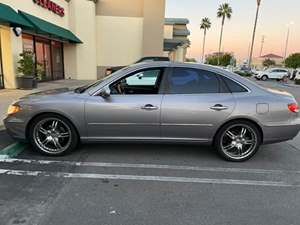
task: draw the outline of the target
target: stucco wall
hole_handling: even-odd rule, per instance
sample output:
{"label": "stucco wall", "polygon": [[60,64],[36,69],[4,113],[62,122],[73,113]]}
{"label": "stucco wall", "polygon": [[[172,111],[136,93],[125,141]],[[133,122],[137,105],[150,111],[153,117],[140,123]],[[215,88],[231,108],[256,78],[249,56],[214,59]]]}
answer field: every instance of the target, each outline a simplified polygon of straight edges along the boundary
{"label": "stucco wall", "polygon": [[116,66],[127,65],[133,62],[142,57],[143,25],[143,18],[135,17],[124,17],[102,16],[97,16],[97,20],[96,24],[97,28],[97,39],[96,43],[97,49],[97,66]]}
{"label": "stucco wall", "polygon": [[62,0],[51,0],[64,8],[65,12],[65,16],[63,17],[60,16],[36,4],[31,0],[1,0],[0,2],[4,4],[6,4],[10,6],[16,10],[21,10],[25,12],[33,15],[62,27],[67,28],[69,27],[69,17],[68,4],[66,1]]}
{"label": "stucco wall", "polygon": [[99,0],[96,6],[96,14],[100,16],[109,16],[128,17],[143,17],[143,12],[144,0]]}

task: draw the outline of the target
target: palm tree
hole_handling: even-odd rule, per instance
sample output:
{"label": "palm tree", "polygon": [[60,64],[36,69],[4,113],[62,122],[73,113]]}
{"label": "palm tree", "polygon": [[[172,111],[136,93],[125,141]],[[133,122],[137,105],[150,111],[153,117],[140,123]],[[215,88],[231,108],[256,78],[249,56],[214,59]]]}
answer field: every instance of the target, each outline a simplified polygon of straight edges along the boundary
{"label": "palm tree", "polygon": [[[223,33],[223,29],[226,17],[228,19],[230,19],[232,14],[232,9],[228,3],[224,3],[220,5],[217,12],[217,17],[222,19],[221,29],[219,45],[219,51],[218,53],[219,55],[220,56],[221,50],[222,39]],[[218,65],[220,61],[220,57],[219,57],[218,57]]]}
{"label": "palm tree", "polygon": [[205,17],[206,18],[203,18],[200,25],[200,29],[203,29],[204,31],[203,43],[202,54],[202,62],[204,62],[205,45],[206,40],[206,36],[207,30],[209,30],[211,27],[211,23],[209,18]]}
{"label": "palm tree", "polygon": [[256,15],[255,19],[253,32],[252,37],[251,48],[249,58],[248,65],[250,69],[251,67],[252,59],[253,55],[253,52],[255,37],[257,24],[259,12],[260,7],[261,3],[261,0],[257,0],[257,4]]}

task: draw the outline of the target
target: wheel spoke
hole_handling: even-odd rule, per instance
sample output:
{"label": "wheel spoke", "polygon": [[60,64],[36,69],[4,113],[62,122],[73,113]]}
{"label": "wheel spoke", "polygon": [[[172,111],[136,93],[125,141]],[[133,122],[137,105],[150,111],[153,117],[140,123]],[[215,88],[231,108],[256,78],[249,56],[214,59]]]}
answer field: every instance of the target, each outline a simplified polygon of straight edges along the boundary
{"label": "wheel spoke", "polygon": [[59,142],[58,138],[55,138],[52,140],[54,144],[57,149],[61,149],[62,147],[60,143]]}
{"label": "wheel spoke", "polygon": [[45,135],[47,134],[47,130],[45,129],[41,126],[40,126],[38,130],[39,132]]}
{"label": "wheel spoke", "polygon": [[51,127],[53,131],[56,130],[58,123],[58,121],[57,120],[53,120],[52,125]]}
{"label": "wheel spoke", "polygon": [[250,139],[251,140],[245,140],[244,143],[246,145],[250,145],[254,144],[254,140]]}
{"label": "wheel spoke", "polygon": [[233,144],[229,144],[231,145],[228,145],[222,148],[225,150],[226,151],[227,151],[234,148],[235,146]]}
{"label": "wheel spoke", "polygon": [[67,132],[63,133],[60,133],[58,136],[58,138],[65,138],[70,136],[71,135]]}
{"label": "wheel spoke", "polygon": [[44,141],[41,142],[42,144],[46,146],[50,141],[51,140],[47,137]]}
{"label": "wheel spoke", "polygon": [[227,136],[232,139],[232,140],[236,138],[236,134],[235,136],[231,131],[228,130],[226,133]]}
{"label": "wheel spoke", "polygon": [[244,137],[247,131],[247,129],[243,127],[241,131],[241,137]]}

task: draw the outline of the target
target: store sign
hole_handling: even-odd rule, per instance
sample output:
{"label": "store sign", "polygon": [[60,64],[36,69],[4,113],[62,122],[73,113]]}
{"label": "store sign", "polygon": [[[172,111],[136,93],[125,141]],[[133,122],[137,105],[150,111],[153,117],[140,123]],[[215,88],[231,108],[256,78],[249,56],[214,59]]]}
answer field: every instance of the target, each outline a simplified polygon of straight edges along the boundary
{"label": "store sign", "polygon": [[50,0],[33,0],[34,3],[44,8],[49,10],[50,11],[51,11],[56,14],[62,17],[65,15],[64,8],[62,7]]}

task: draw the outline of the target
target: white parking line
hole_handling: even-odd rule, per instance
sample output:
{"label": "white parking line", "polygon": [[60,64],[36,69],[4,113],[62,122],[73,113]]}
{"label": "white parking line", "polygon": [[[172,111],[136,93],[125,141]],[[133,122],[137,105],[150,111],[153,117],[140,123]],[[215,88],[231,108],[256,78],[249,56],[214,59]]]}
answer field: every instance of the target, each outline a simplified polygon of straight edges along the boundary
{"label": "white parking line", "polygon": [[156,176],[148,176],[126,175],[99,174],[87,173],[74,173],[52,172],[34,171],[16,170],[12,170],[0,169],[0,175],[30,176],[36,177],[40,176],[62,178],[74,178],[97,179],[101,179],[122,180],[145,181],[167,182],[188,183],[215,184],[234,185],[260,186],[285,187],[300,187],[300,186],[281,181],[277,182],[267,181],[245,180],[223,179],[214,179],[198,178],[178,177]]}
{"label": "white parking line", "polygon": [[1,159],[0,157],[0,162],[5,163],[24,163],[28,164],[47,165],[51,164],[62,165],[79,166],[96,167],[119,168],[127,168],[150,169],[161,169],[176,170],[197,171],[210,172],[241,173],[265,174],[278,174],[276,175],[285,174],[300,174],[300,171],[288,170],[277,170],[255,169],[238,168],[206,167],[187,166],[173,165],[168,165],[146,164],[142,164],[120,163],[94,162],[85,162],[67,161],[45,160],[21,159],[12,158],[6,159]]}

